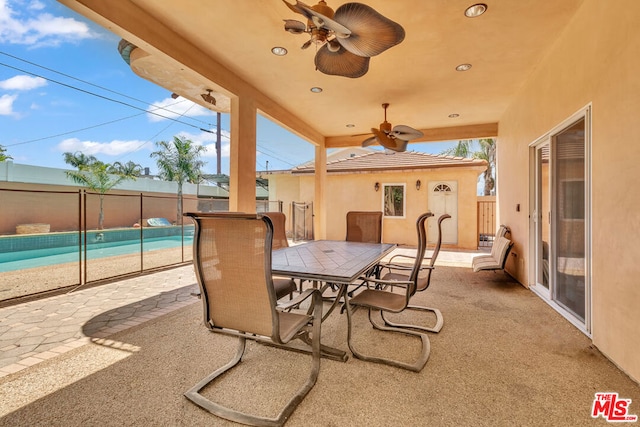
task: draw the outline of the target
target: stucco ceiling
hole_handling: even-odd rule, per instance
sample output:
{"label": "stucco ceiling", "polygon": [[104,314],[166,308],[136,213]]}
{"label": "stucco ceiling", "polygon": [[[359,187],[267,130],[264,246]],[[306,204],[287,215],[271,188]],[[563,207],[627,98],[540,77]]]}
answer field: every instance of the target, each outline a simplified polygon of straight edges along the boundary
{"label": "stucco ceiling", "polygon": [[[131,53],[131,68],[138,74],[178,94],[210,107],[198,95],[212,88],[220,110],[229,110],[231,97],[257,93],[257,106],[262,112],[309,139],[325,137],[336,147],[363,140],[366,136],[351,136],[368,133],[383,120],[382,102],[389,102],[388,119],[392,124],[404,124],[427,131],[426,140],[438,139],[438,129],[460,129],[459,138],[465,137],[464,126],[483,125],[491,133],[521,86],[578,10],[582,0],[487,0],[488,12],[477,18],[466,18],[463,11],[475,2],[467,0],[362,0],[367,4],[404,27],[406,36],[402,43],[372,58],[368,73],[356,79],[322,74],[314,69],[315,48],[299,49],[309,36],[285,33],[283,19],[305,20],[294,13],[280,0],[138,0],[111,2],[100,0],[59,0],[64,4],[91,18],[139,47]],[[281,58],[270,53],[273,46],[283,46],[290,52]],[[473,67],[467,72],[456,71],[456,65],[468,62]],[[328,0],[328,5],[336,9],[344,2]],[[324,91],[318,94],[309,91],[315,85]]]}

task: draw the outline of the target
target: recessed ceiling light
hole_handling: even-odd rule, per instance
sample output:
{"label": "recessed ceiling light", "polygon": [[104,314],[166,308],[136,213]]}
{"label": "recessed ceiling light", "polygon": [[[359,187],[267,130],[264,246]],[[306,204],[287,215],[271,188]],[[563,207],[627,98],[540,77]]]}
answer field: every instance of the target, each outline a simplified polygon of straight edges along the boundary
{"label": "recessed ceiling light", "polygon": [[471,64],[465,63],[466,64],[461,64],[456,67],[456,70],[459,71],[466,71],[473,67],[472,66]]}
{"label": "recessed ceiling light", "polygon": [[459,117],[459,114],[455,113],[452,113],[451,115],[450,113],[448,117],[451,118],[455,118]]}
{"label": "recessed ceiling light", "polygon": [[346,127],[348,128],[352,128],[356,126],[353,124],[347,124]]}
{"label": "recessed ceiling light", "polygon": [[283,56],[287,54],[288,52],[286,48],[277,46],[275,48],[274,46],[271,50],[273,54],[279,56]]}
{"label": "recessed ceiling light", "polygon": [[318,87],[312,87],[310,90],[311,92],[316,93],[320,93],[324,90],[322,88]]}
{"label": "recessed ceiling light", "polygon": [[488,7],[486,4],[482,3],[472,5],[465,10],[465,16],[472,18],[477,17],[485,13]]}

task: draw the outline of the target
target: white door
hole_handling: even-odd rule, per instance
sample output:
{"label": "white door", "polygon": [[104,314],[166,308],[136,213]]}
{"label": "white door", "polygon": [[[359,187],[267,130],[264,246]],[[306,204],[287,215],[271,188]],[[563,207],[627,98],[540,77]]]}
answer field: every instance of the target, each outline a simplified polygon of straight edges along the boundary
{"label": "white door", "polygon": [[429,193],[428,202],[428,210],[432,212],[435,216],[428,219],[427,236],[428,243],[435,243],[438,237],[437,220],[442,214],[448,214],[452,217],[442,222],[442,244],[457,244],[458,240],[458,228],[457,209],[458,205],[457,192],[457,181],[430,181],[428,184]]}

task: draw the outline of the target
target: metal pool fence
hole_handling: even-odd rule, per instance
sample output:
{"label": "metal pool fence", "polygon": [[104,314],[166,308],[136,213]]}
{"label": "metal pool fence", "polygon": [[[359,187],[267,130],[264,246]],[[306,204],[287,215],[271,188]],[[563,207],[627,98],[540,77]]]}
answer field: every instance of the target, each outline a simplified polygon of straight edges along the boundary
{"label": "metal pool fence", "polygon": [[[101,194],[85,190],[73,191],[41,191],[1,188],[0,193],[0,305],[6,305],[32,297],[73,290],[79,287],[126,276],[136,275],[159,269],[183,265],[192,261],[192,240],[194,225],[190,219],[178,215],[178,196],[139,194]],[[228,211],[228,200],[183,196],[181,211]],[[269,210],[273,202],[259,201],[258,210]],[[272,207],[278,210],[280,202]]]}

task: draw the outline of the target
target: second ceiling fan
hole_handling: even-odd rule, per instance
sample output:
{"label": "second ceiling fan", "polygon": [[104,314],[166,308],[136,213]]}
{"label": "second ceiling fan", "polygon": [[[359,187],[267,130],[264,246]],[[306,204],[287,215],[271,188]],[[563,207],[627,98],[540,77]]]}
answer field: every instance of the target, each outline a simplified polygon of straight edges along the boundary
{"label": "second ceiling fan", "polygon": [[383,103],[382,106],[384,110],[384,121],[379,125],[379,129],[371,128],[371,132],[375,135],[361,142],[363,147],[369,146],[378,143],[386,149],[398,152],[405,152],[409,141],[422,137],[424,134],[420,131],[405,125],[399,125],[393,126],[387,120],[386,113],[389,103]]}

